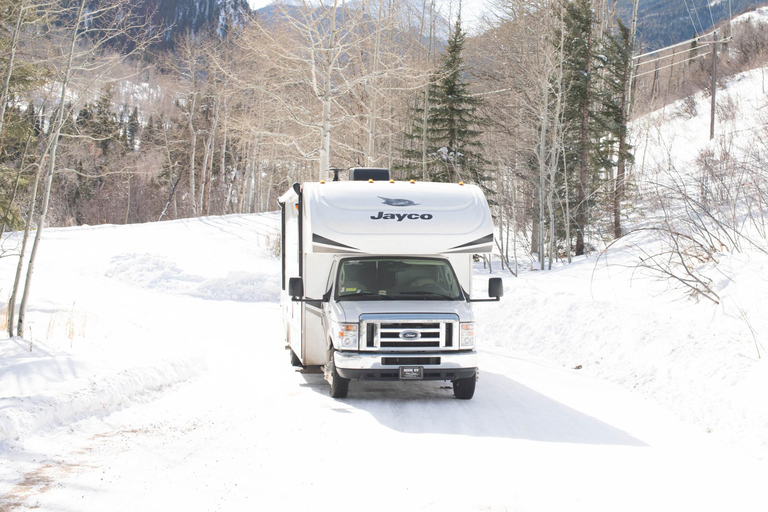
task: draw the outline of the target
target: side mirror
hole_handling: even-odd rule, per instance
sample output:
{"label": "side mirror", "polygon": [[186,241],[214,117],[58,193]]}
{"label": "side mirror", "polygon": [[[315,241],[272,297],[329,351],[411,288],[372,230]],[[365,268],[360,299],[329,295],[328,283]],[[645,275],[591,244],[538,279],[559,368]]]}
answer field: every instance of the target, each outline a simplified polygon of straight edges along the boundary
{"label": "side mirror", "polygon": [[503,279],[496,277],[489,279],[488,289],[488,293],[490,297],[497,299],[501,298],[504,294],[503,285]]}
{"label": "side mirror", "polygon": [[293,277],[289,279],[288,288],[288,294],[292,297],[304,297],[304,292],[303,281],[301,277]]}

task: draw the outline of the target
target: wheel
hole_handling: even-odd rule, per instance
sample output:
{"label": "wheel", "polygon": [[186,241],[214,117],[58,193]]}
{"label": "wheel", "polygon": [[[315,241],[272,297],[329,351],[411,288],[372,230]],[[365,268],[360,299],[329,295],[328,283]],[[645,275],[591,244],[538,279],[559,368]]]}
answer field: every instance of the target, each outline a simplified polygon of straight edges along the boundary
{"label": "wheel", "polygon": [[295,353],[291,348],[288,348],[290,356],[290,362],[292,366],[297,367],[301,367],[303,366],[297,355]]}
{"label": "wheel", "polygon": [[334,361],[335,349],[331,349],[331,353],[330,360],[327,366],[326,377],[330,385],[330,397],[338,399],[347,397],[350,380],[341,377],[336,370]]}
{"label": "wheel", "polygon": [[476,385],[476,374],[470,377],[458,379],[453,381],[454,396],[459,399],[470,399],[473,397]]}

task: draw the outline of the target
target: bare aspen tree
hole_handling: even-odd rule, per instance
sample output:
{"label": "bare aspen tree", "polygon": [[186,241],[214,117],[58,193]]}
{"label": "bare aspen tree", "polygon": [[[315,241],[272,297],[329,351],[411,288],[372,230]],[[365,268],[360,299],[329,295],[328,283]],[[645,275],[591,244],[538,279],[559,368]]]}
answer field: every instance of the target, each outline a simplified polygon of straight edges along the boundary
{"label": "bare aspen tree", "polygon": [[[304,153],[318,162],[317,180],[326,178],[330,167],[331,149],[331,130],[350,114],[341,100],[356,83],[367,80],[369,76],[361,76],[351,79],[345,74],[347,58],[360,48],[362,41],[372,36],[360,30],[367,17],[367,1],[347,2],[343,0],[324,1],[302,0],[294,7],[289,8],[281,6],[282,13],[279,17],[280,31],[288,35],[289,39],[278,40],[273,30],[266,34],[272,43],[270,49],[274,58],[288,73],[280,83],[272,84],[271,94],[287,109],[290,121],[316,132],[315,148],[303,148]],[[286,88],[300,86],[304,93],[309,93],[317,107],[308,109],[303,102],[296,102],[285,96],[279,96]]]}
{"label": "bare aspen tree", "polygon": [[365,159],[365,166],[374,166],[377,160],[376,147],[376,139],[377,101],[379,94],[378,86],[380,58],[382,39],[382,32],[384,28],[384,23],[383,12],[384,2],[380,0],[378,5],[375,28],[375,40],[373,54],[373,75],[371,81],[371,100],[370,113],[368,117],[368,138]]}
{"label": "bare aspen tree", "polygon": [[[203,45],[206,65],[207,88],[204,103],[208,110],[213,110],[213,117],[208,128],[204,148],[203,164],[201,168],[201,173],[199,197],[200,210],[203,215],[210,215],[216,157],[218,156],[220,176],[223,182],[227,183],[226,170],[228,131],[229,99],[231,92],[228,70],[231,66],[230,61],[230,44],[227,39],[220,39],[210,36]],[[225,209],[227,201],[225,197],[222,205]]]}
{"label": "bare aspen tree", "polygon": [[409,51],[403,51],[403,43],[398,34],[405,32],[405,27],[399,25],[398,21],[403,15],[395,2],[372,2],[369,7],[374,8],[359,26],[359,47],[350,55],[345,76],[350,85],[348,103],[352,105],[347,121],[336,128],[335,145],[342,157],[348,154],[356,165],[379,166],[387,159],[387,154],[382,149],[382,139],[391,139],[400,132],[393,122],[392,115],[393,110],[407,105],[410,93],[422,85],[425,73],[417,69]]}
{"label": "bare aspen tree", "polygon": [[69,48],[65,50],[65,62],[63,68],[63,74],[61,82],[61,92],[59,98],[59,105],[55,117],[51,122],[49,140],[46,150],[47,161],[45,186],[42,210],[40,214],[30,257],[19,310],[17,331],[20,336],[24,337],[26,309],[33,273],[35,261],[48,210],[60,135],[65,117],[65,105],[74,70],[80,26],[83,22],[85,15],[86,0],[80,0],[74,19],[74,25],[70,31]]}
{"label": "bare aspen tree", "polygon": [[[556,209],[554,203],[554,198],[556,186],[556,177],[562,144],[562,126],[563,78],[564,44],[565,32],[560,29],[560,36],[559,45],[554,53],[557,69],[553,86],[555,99],[555,109],[553,115],[553,130],[548,164],[549,168],[549,186],[547,203],[549,214],[550,226],[549,249],[549,258],[548,269],[551,270],[556,250],[555,243]],[[562,26],[563,12],[562,4],[559,9],[559,25]],[[567,215],[564,220],[565,226],[570,224]],[[567,182],[567,174],[563,177]],[[570,239],[566,235],[566,240]]]}
{"label": "bare aspen tree", "polygon": [[[427,119],[430,107],[429,98],[429,81],[425,85],[422,125],[422,180],[429,181],[428,168],[429,159],[428,154],[428,124]],[[431,68],[435,35],[435,2],[432,0],[429,5],[430,5],[428,21],[428,42],[426,62],[427,66]]]}
{"label": "bare aspen tree", "polygon": [[539,175],[539,185],[537,190],[538,214],[538,231],[536,252],[537,252],[541,270],[544,270],[546,259],[544,249],[545,228],[544,209],[544,199],[546,184],[545,180],[547,171],[547,162],[546,158],[548,145],[547,132],[549,125],[549,84],[542,79],[539,84],[541,89],[541,111],[539,120],[540,134],[538,143],[539,147],[538,163]]}
{"label": "bare aspen tree", "polygon": [[[517,236],[522,236],[530,225],[530,251],[538,256],[537,268],[551,268],[557,255],[557,243],[564,239],[566,255],[570,258],[570,214],[567,165],[564,137],[566,127],[565,114],[567,85],[564,80],[565,44],[563,2],[553,0],[544,2],[528,0],[494,0],[491,4],[495,24],[476,40],[480,48],[473,57],[481,63],[481,83],[487,90],[484,95],[496,127],[492,146],[506,148],[499,157],[509,162],[504,168],[510,175],[502,187],[505,194],[515,193],[512,201],[499,200],[500,205],[509,205],[510,212],[499,212],[506,224],[515,228],[510,245],[516,248]],[[517,215],[524,210],[526,215]]]}
{"label": "bare aspen tree", "polygon": [[[403,49],[402,36],[409,33],[400,25],[403,12],[398,2],[348,2],[340,0],[322,3],[306,0],[290,7],[282,6],[267,26],[255,20],[235,42],[238,50],[232,57],[232,65],[218,64],[226,72],[238,96],[254,102],[260,112],[270,112],[261,119],[233,119],[232,129],[240,137],[251,139],[255,137],[273,144],[277,152],[299,161],[292,170],[283,169],[287,176],[273,178],[288,181],[309,179],[305,162],[314,162],[317,170],[311,173],[312,179],[327,179],[332,158],[336,164],[363,165],[380,162],[381,151],[399,132],[394,120],[406,94],[423,73],[413,71],[409,56],[410,48]],[[274,177],[268,170],[268,180]]]}
{"label": "bare aspen tree", "polygon": [[350,85],[343,77],[344,56],[353,50],[358,41],[357,25],[362,22],[366,14],[365,1],[355,4],[340,0],[325,2],[309,0],[301,0],[296,10],[284,14],[281,18],[286,27],[297,36],[294,40],[298,45],[286,58],[299,63],[303,71],[303,79],[310,89],[314,98],[320,105],[320,119],[314,123],[319,135],[318,160],[318,180],[327,177],[330,166],[331,140],[331,132],[334,122],[332,115],[333,107],[342,108],[335,100],[345,93]]}
{"label": "bare aspen tree", "polygon": [[51,48],[48,63],[60,86],[55,114],[51,120],[44,155],[45,180],[42,206],[31,251],[19,309],[17,334],[23,337],[25,330],[26,312],[36,259],[45,225],[51,198],[51,189],[57,164],[57,155],[64,125],[78,101],[116,65],[129,57],[130,51],[121,53],[112,49],[125,49],[126,41],[131,43],[135,52],[142,48],[136,43],[135,35],[141,33],[144,22],[132,16],[131,3],[121,1],[97,2],[86,0],[79,0],[51,14],[61,20],[60,38],[55,40],[61,43]]}
{"label": "bare aspen tree", "polygon": [[[34,212],[42,169],[37,163],[35,174],[27,217],[28,221],[25,224],[21,247],[12,289],[8,304],[8,321],[7,326],[9,338],[14,336],[15,320],[15,306],[23,269],[25,255],[31,227],[31,220],[34,216]],[[23,332],[17,331],[22,336]]]}
{"label": "bare aspen tree", "polygon": [[210,192],[212,177],[215,146],[215,140],[217,133],[219,121],[220,105],[216,94],[208,94],[209,101],[213,103],[214,115],[208,132],[208,136],[204,148],[204,153],[203,164],[201,168],[201,179],[198,204],[200,205],[200,211],[201,215],[209,215]]}
{"label": "bare aspen tree", "polygon": [[593,100],[590,89],[593,83],[592,78],[593,69],[592,54],[594,47],[594,37],[592,27],[592,19],[590,19],[589,30],[586,39],[586,69],[583,70],[586,84],[581,105],[580,147],[578,163],[578,178],[577,197],[578,201],[576,215],[578,227],[576,234],[576,240],[575,251],[577,256],[585,254],[585,232],[589,218],[589,213],[587,204],[588,198],[588,181],[590,170],[590,112]]}
{"label": "bare aspen tree", "polygon": [[188,182],[188,193],[192,216],[198,215],[200,203],[197,199],[196,166],[198,135],[195,123],[202,95],[200,83],[204,68],[204,51],[199,43],[200,37],[188,32],[178,39],[175,52],[169,56],[167,64],[180,79],[179,95],[181,100],[178,104],[182,114],[186,119],[186,128],[189,139]]}
{"label": "bare aspen tree", "polygon": [[[546,254],[545,245],[549,247],[550,258],[554,251],[555,208],[553,202],[561,133],[562,71],[562,50],[553,44],[560,21],[556,9],[558,2],[534,2],[523,0],[506,0],[495,3],[498,14],[505,22],[502,42],[508,51],[498,57],[504,60],[502,67],[510,72],[505,82],[514,98],[513,118],[509,122],[519,130],[524,130],[515,137],[529,142],[520,145],[520,151],[528,155],[527,160],[535,161],[536,175],[529,177],[533,192],[533,206],[531,250],[539,255],[539,269],[545,269]],[[550,235],[547,241],[546,232],[547,224]]]}

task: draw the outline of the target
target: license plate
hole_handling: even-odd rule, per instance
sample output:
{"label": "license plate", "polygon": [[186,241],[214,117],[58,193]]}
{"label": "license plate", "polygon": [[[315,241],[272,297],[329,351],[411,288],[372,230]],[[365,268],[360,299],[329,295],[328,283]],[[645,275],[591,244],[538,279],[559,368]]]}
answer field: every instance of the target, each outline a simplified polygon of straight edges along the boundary
{"label": "license plate", "polygon": [[401,366],[400,369],[400,379],[405,380],[416,380],[423,379],[423,367],[419,366]]}

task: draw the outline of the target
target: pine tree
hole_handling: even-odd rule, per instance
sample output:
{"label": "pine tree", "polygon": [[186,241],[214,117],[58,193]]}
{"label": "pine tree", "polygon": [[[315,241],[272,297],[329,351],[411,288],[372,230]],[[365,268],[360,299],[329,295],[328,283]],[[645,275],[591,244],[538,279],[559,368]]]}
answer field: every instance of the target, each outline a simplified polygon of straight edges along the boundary
{"label": "pine tree", "polygon": [[93,110],[93,131],[89,134],[97,140],[102,152],[104,159],[108,158],[111,150],[119,140],[119,128],[117,118],[112,107],[112,101],[114,94],[114,88],[113,84],[109,83],[104,88]]}
{"label": "pine tree", "polygon": [[627,140],[627,129],[629,113],[628,99],[629,93],[633,50],[630,29],[619,20],[617,32],[608,37],[606,51],[606,72],[604,76],[605,88],[605,96],[602,103],[605,114],[606,128],[613,136],[603,138],[605,145],[610,144],[609,151],[603,150],[602,162],[612,177],[615,174],[613,193],[614,238],[619,238],[622,234],[620,214],[621,201],[625,199],[625,165],[633,161],[632,149]]}
{"label": "pine tree", "polygon": [[150,115],[148,119],[146,124],[141,131],[141,136],[140,140],[141,148],[145,149],[153,147],[157,144],[157,137],[158,139],[157,130],[155,124],[154,116]]}
{"label": "pine tree", "polygon": [[35,137],[39,136],[42,130],[41,127],[39,113],[36,111],[33,100],[28,103],[27,109],[25,114],[28,123],[32,131],[33,136]]}
{"label": "pine tree", "polygon": [[573,186],[569,188],[575,196],[570,199],[574,207],[574,215],[571,232],[576,234],[575,255],[583,255],[585,251],[585,232],[590,221],[590,212],[595,205],[596,191],[600,189],[601,175],[596,171],[594,163],[596,148],[595,143],[601,139],[597,129],[595,105],[596,85],[598,75],[595,64],[595,47],[593,29],[593,14],[590,0],[562,0],[564,4],[564,50],[563,77],[565,94],[563,122],[565,177]]}
{"label": "pine tree", "polygon": [[450,182],[469,181],[481,184],[486,180],[485,169],[487,163],[480,151],[481,145],[477,138],[483,133],[479,130],[484,124],[477,111],[482,104],[480,99],[470,94],[469,85],[464,78],[466,71],[462,54],[465,44],[465,36],[461,24],[460,13],[455,23],[439,68],[430,82],[428,112],[424,117],[423,100],[418,100],[417,105],[412,108],[412,120],[410,132],[406,134],[406,146],[401,152],[406,163],[401,168],[411,177],[421,177],[423,123],[426,118],[427,129],[428,179],[432,181]]}
{"label": "pine tree", "polygon": [[136,142],[139,130],[138,107],[134,107],[131,112],[125,127],[125,133],[126,147],[128,151],[136,151]]}

